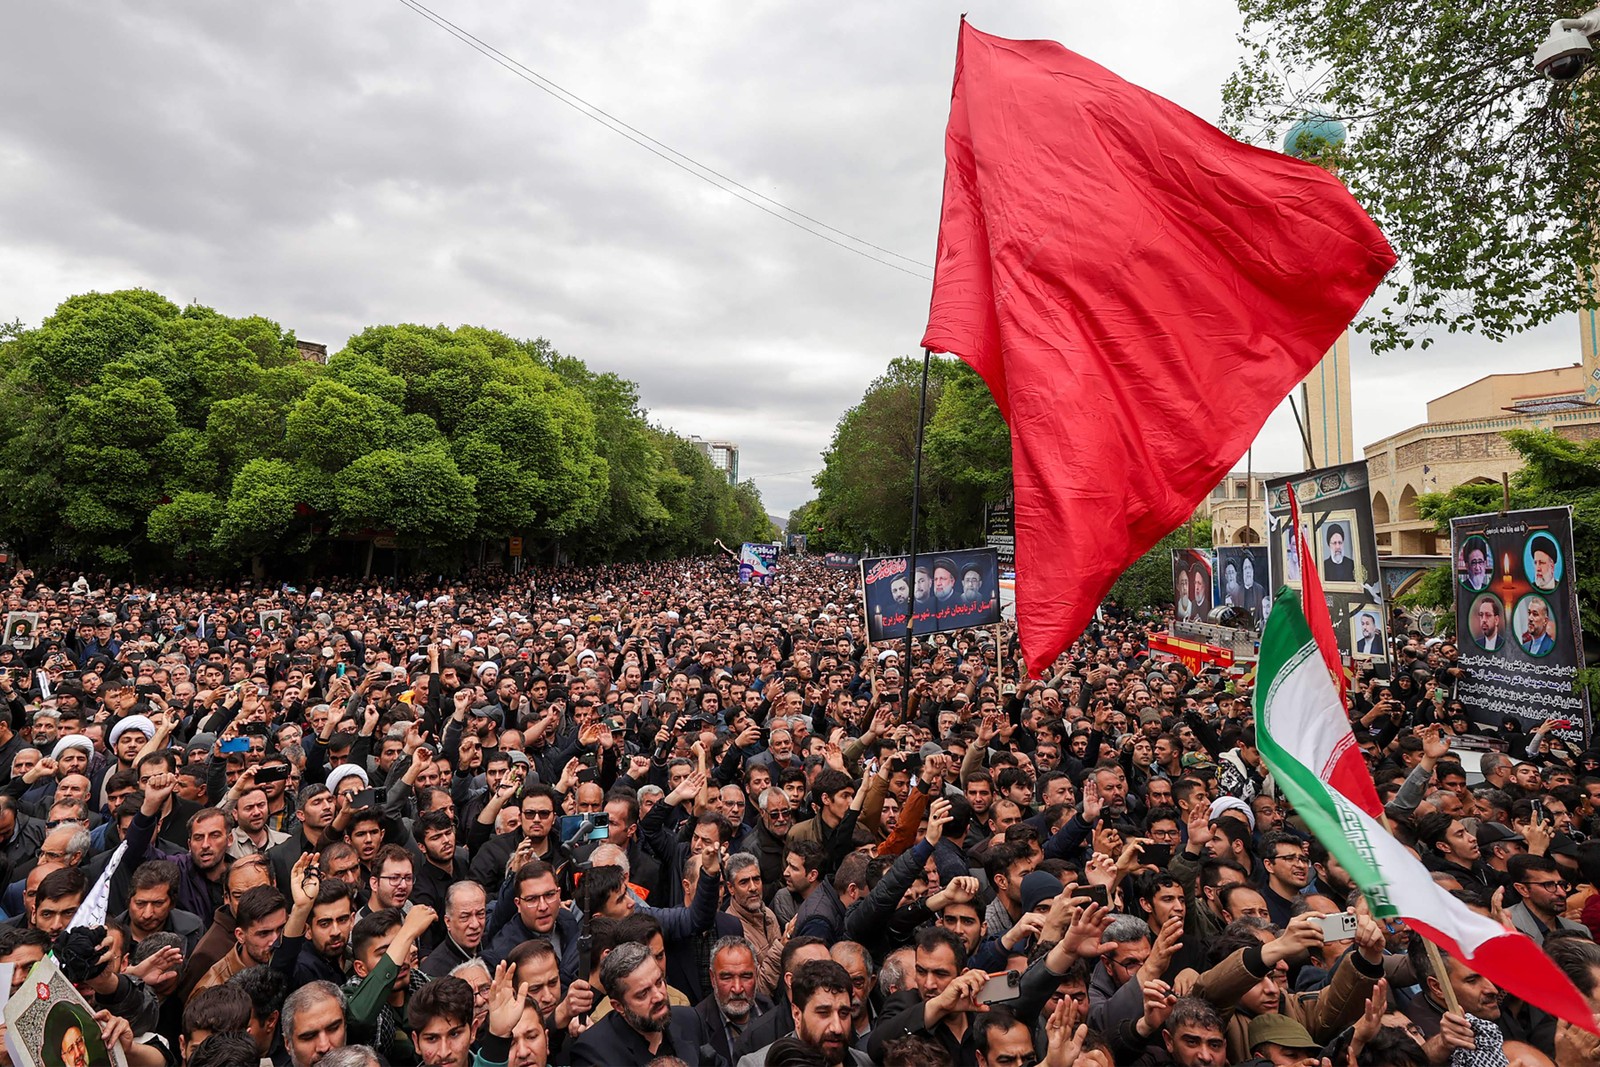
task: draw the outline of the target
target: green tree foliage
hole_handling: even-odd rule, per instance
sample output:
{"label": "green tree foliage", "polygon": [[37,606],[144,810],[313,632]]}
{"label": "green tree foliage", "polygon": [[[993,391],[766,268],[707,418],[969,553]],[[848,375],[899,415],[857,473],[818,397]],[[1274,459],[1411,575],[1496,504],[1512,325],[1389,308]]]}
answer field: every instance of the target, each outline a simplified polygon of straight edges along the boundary
{"label": "green tree foliage", "polygon": [[[1509,510],[1569,506],[1573,509],[1574,560],[1583,629],[1589,636],[1600,637],[1600,613],[1594,609],[1600,602],[1600,442],[1574,442],[1549,431],[1512,430],[1504,435],[1525,462],[1523,468],[1511,476]],[[1478,483],[1458,486],[1444,493],[1428,493],[1417,498],[1419,515],[1434,522],[1438,532],[1448,535],[1450,519],[1500,510],[1504,501],[1500,484]],[[1453,594],[1445,595],[1442,604],[1453,604]]]}
{"label": "green tree foliage", "polygon": [[301,359],[293,335],[261,317],[231,318],[199,305],[181,309],[153,292],[130,290],[71,297],[35,330],[12,324],[0,329],[0,491],[8,495],[0,535],[31,562],[67,561],[150,571],[197,568],[221,575],[248,564],[256,571],[312,566],[336,557],[335,541],[388,536],[430,563],[476,559],[481,545],[520,535],[530,556],[571,555],[594,560],[704,552],[712,540],[771,539],[773,532],[753,484],[731,485],[691,443],[647,422],[634,384],[562,355],[544,341],[523,341],[480,327],[376,326],[360,332],[324,366]]}
{"label": "green tree foliage", "polygon": [[[824,454],[824,468],[812,479],[819,496],[790,515],[789,530],[807,533],[812,550],[899,552],[909,548],[913,472],[922,363],[920,359],[902,358],[892,361],[885,374],[870,384],[860,402],[841,416],[829,448]],[[935,357],[930,362],[922,476],[920,547],[926,549],[969,547],[982,541],[983,506],[1011,492],[1010,434],[983,380],[960,359]]]}
{"label": "green tree foliage", "polygon": [[1530,60],[1554,19],[1578,15],[1587,4],[1521,3],[1390,3],[1379,0],[1240,0],[1246,57],[1224,91],[1225,123],[1246,140],[1276,142],[1290,124],[1315,109],[1337,116],[1349,125],[1349,141],[1326,154],[1401,255],[1390,300],[1363,323],[1378,350],[1428,344],[1439,331],[1473,330],[1497,340],[1594,301],[1584,280],[1594,273],[1600,126],[1594,78],[1559,86],[1541,80]]}
{"label": "green tree foliage", "polygon": [[1110,596],[1127,610],[1136,611],[1171,604],[1174,598],[1171,552],[1176,549],[1211,546],[1212,540],[1210,519],[1198,518],[1168,534],[1130,566],[1113,585]]}

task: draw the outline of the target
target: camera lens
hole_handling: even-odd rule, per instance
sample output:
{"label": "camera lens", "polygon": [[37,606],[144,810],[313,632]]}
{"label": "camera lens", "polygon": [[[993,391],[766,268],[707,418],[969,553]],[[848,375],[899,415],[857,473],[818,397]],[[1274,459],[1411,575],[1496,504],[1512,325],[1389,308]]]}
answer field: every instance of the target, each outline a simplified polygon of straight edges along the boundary
{"label": "camera lens", "polygon": [[1577,79],[1587,67],[1589,60],[1589,53],[1571,53],[1551,61],[1546,68],[1545,73],[1552,81],[1565,82]]}

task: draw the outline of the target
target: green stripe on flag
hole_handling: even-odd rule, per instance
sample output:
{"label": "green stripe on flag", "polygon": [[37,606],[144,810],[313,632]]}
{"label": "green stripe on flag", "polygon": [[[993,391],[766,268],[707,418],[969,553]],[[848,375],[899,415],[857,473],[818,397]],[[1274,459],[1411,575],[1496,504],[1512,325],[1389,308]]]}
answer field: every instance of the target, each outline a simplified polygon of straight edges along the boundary
{"label": "green stripe on flag", "polygon": [[1385,919],[1399,914],[1389,901],[1388,882],[1373,858],[1374,853],[1368,841],[1369,819],[1357,806],[1335,792],[1320,777],[1320,770],[1308,767],[1287,750],[1274,731],[1274,719],[1281,724],[1292,710],[1284,705],[1291,682],[1305,683],[1307,672],[1315,672],[1314,683],[1330,689],[1334,707],[1338,707],[1337,694],[1307,622],[1298,593],[1286,587],[1279,591],[1261,639],[1254,710],[1257,748],[1278,784],[1313,834],[1342,865],[1365,894],[1375,916]]}

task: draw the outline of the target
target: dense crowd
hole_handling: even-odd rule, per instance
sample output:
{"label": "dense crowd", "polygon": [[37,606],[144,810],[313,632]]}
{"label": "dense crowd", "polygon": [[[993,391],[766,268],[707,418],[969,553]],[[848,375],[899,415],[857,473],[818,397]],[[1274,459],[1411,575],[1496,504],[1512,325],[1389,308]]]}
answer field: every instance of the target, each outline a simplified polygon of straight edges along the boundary
{"label": "dense crowd", "polygon": [[[1044,679],[1027,680],[1010,626],[919,637],[913,645],[867,643],[853,573],[786,556],[773,585],[740,585],[727,558],[406,583],[334,582],[317,588],[163,587],[17,574],[5,609],[41,613],[34,648],[0,650],[0,963],[12,963],[12,994],[51,948],[100,1024],[97,1039],[135,1065],[710,1065],[1311,1065],[1480,1064],[1600,1064],[1600,1041],[1502,993],[1448,954],[1440,976],[1403,923],[1373,918],[1347,873],[1285,808],[1253,744],[1248,680],[1154,661],[1146,637],[1165,620],[1127,617],[1112,604]],[[1397,835],[1468,905],[1529,933],[1599,1008],[1600,761],[1539,731],[1509,737],[1470,774],[1456,758],[1466,723],[1452,694],[1461,670],[1452,644],[1398,636],[1392,685],[1362,678],[1350,714]],[[46,1033],[43,1063],[88,1064],[84,1033]],[[109,887],[104,920],[68,928],[102,876]]]}

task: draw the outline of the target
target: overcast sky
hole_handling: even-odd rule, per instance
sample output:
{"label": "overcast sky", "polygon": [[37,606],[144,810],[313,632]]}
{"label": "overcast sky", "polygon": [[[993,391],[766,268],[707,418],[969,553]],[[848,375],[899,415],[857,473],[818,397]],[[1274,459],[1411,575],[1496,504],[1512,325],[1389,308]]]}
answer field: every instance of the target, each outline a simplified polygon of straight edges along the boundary
{"label": "overcast sky", "polygon": [[[707,185],[561,104],[392,0],[111,5],[55,1],[0,9],[8,60],[0,68],[0,295],[0,318],[35,324],[70,293],[140,286],[237,315],[261,313],[334,350],[363,325],[394,322],[471,323],[549,339],[561,350],[638,381],[652,417],[682,433],[735,440],[771,511],[781,516],[813,495],[810,481],[838,417],[895,355],[914,354],[925,323],[930,283],[822,242]],[[976,27],[1003,36],[1053,38],[1214,122],[1223,81],[1237,60],[1238,12],[1229,0],[1153,0],[1144,4],[865,2],[833,6],[711,0],[696,4],[439,3],[435,9],[527,66],[657,139],[814,218],[927,264],[933,261],[957,18],[964,9]],[[1373,357],[1355,340],[1356,447],[1422,420],[1424,400],[1496,370],[1553,366],[1578,360],[1577,323],[1567,319],[1503,347],[1453,337],[1426,353]],[[1298,468],[1295,428],[1285,408],[1268,425],[1254,454],[1257,469]]]}

